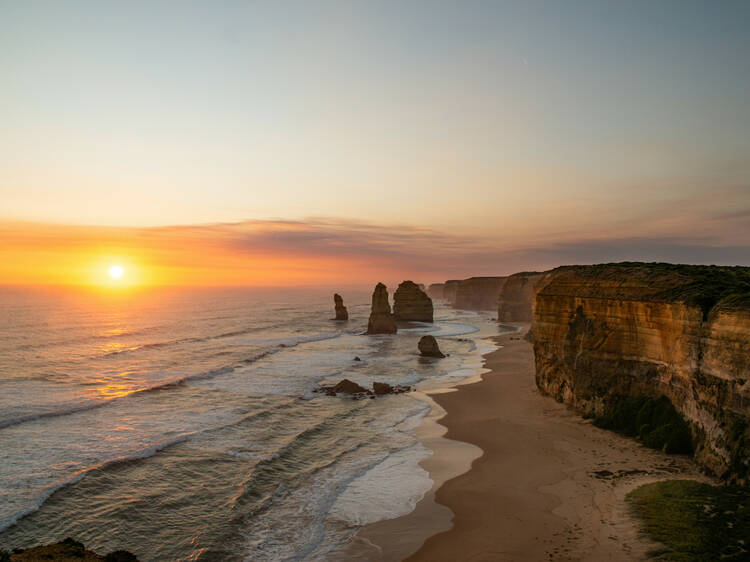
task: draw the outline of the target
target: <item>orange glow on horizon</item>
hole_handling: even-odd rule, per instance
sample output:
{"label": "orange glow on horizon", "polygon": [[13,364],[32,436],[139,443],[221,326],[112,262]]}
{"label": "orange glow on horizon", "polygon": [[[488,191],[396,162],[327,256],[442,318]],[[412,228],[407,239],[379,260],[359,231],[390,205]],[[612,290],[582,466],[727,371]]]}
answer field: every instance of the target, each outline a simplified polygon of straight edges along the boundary
{"label": "orange glow on horizon", "polygon": [[[310,255],[304,247],[293,252],[237,242],[243,233],[235,233],[232,226],[133,228],[69,226],[33,223],[0,223],[0,238],[11,241],[0,246],[0,285],[56,285],[86,287],[100,291],[123,291],[155,286],[283,286],[337,283],[344,279],[350,282],[368,282],[384,268],[365,256],[342,256]],[[281,227],[286,233],[294,230],[294,225]]]}

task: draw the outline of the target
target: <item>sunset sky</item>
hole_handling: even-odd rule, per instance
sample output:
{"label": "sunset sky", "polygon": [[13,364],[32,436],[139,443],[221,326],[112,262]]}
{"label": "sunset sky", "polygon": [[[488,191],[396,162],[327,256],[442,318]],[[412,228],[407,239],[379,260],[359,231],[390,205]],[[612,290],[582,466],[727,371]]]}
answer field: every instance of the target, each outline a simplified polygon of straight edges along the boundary
{"label": "sunset sky", "polygon": [[354,2],[135,2],[0,0],[0,284],[107,284],[106,267],[121,262],[129,284],[243,285],[360,283],[409,277],[428,282],[473,275],[502,274],[572,263],[633,260],[750,265],[750,1],[545,2]]}

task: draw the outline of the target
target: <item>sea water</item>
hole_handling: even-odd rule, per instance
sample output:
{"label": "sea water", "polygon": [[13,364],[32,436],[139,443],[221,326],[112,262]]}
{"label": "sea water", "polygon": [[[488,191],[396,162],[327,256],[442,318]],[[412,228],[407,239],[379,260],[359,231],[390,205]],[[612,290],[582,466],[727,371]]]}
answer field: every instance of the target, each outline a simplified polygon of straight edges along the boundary
{"label": "sea water", "polygon": [[[182,290],[111,294],[3,289],[0,293],[0,548],[28,547],[72,536],[101,553],[124,547],[145,560],[245,560],[324,559],[341,549],[361,525],[409,513],[433,483],[418,463],[430,454],[413,433],[430,406],[409,393],[361,400],[313,393],[317,385],[348,378],[370,388],[375,380],[427,390],[450,386],[478,373],[486,346],[479,338],[499,331],[490,314],[457,311],[436,303],[435,324],[410,323],[395,336],[365,336],[370,294],[358,290],[343,294],[351,320],[334,323],[332,294],[316,290]],[[434,334],[448,357],[440,360],[418,357],[417,340],[426,333]]]}

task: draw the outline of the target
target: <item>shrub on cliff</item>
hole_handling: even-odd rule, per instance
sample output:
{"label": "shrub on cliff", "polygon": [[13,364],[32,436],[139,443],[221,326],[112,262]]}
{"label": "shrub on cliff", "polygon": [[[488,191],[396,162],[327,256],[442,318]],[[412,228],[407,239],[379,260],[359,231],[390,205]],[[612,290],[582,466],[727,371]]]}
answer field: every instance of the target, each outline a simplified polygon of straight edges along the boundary
{"label": "shrub on cliff", "polygon": [[613,402],[606,413],[594,420],[594,425],[601,428],[612,430],[625,435],[639,438],[648,448],[661,449],[670,454],[692,454],[692,441],[689,426],[665,395],[657,399],[642,397],[624,397]]}

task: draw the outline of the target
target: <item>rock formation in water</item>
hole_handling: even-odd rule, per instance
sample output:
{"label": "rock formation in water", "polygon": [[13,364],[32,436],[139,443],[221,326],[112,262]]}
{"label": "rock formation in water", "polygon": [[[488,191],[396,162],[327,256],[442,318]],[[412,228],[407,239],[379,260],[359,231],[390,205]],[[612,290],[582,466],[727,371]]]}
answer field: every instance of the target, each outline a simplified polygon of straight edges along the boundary
{"label": "rock formation in water", "polygon": [[449,304],[453,305],[455,302],[459,280],[448,280],[444,282],[443,293],[443,299],[449,303]]}
{"label": "rock formation in water", "polygon": [[366,397],[371,397],[389,394],[398,394],[410,391],[412,387],[404,385],[397,385],[393,386],[386,383],[378,382],[374,382],[372,391],[348,379],[344,379],[335,385],[321,385],[313,392],[324,393],[329,396],[336,396],[339,394],[346,394],[358,399]]}
{"label": "rock formation in water", "polygon": [[[13,550],[9,557],[10,562],[36,562],[44,560],[51,560],[65,562],[138,562],[138,558],[130,552],[122,550],[115,551],[103,556],[85,548],[83,544],[69,537],[58,543],[24,549],[18,548]],[[0,559],[4,559],[1,550]]]}
{"label": "rock formation in water", "polygon": [[372,296],[372,301],[371,312],[368,323],[367,334],[395,334],[397,330],[396,322],[389,303],[387,289],[384,284],[378,282]]}
{"label": "rock formation in water", "polygon": [[340,321],[344,321],[348,320],[348,312],[346,308],[343,303],[343,299],[338,293],[334,294],[335,312],[335,320]]}
{"label": "rock formation in water", "polygon": [[[656,399],[665,395],[690,426],[695,458],[707,471],[739,483],[750,483],[750,268],[624,263],[593,266],[569,266],[553,270],[550,281],[537,293],[533,325],[537,385],[540,390],[588,415],[606,417],[633,398]],[[632,412],[639,420],[643,412]]]}
{"label": "rock formation in water", "polygon": [[536,292],[541,289],[545,279],[550,277],[547,273],[527,272],[513,274],[508,277],[500,292],[498,302],[498,322],[531,322],[533,318],[533,308]]}
{"label": "rock formation in water", "polygon": [[506,281],[507,277],[473,277],[458,282],[456,290],[456,294],[454,302],[452,303],[455,308],[470,310],[496,310],[500,291]]}
{"label": "rock formation in water", "polygon": [[432,301],[422,289],[416,284],[407,280],[400,284],[394,294],[394,302],[393,313],[396,320],[403,321],[410,321],[433,322],[433,305]]}
{"label": "rock formation in water", "polygon": [[446,356],[440,351],[437,341],[432,335],[425,335],[419,340],[418,344],[418,348],[422,356],[442,358]]}
{"label": "rock formation in water", "polygon": [[426,292],[431,298],[436,299],[444,299],[444,289],[445,283],[434,283],[429,285]]}

